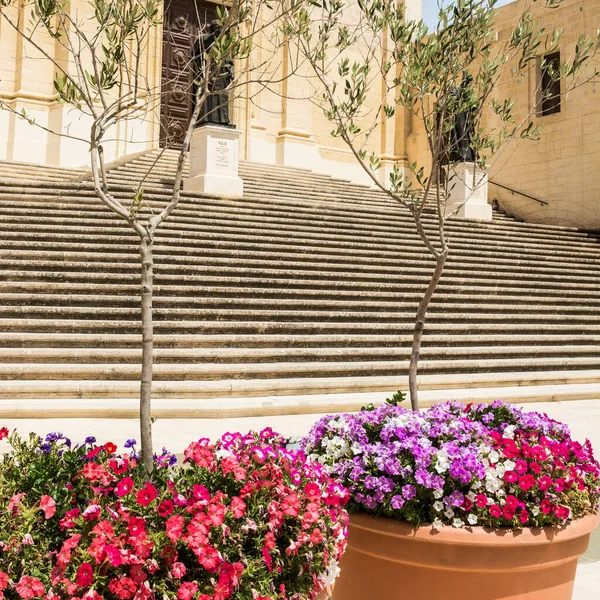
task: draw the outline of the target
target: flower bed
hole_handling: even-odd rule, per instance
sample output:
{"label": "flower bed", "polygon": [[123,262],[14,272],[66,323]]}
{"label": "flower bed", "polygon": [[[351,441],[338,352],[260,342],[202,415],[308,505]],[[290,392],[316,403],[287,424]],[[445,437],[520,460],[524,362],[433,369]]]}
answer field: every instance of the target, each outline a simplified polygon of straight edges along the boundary
{"label": "flower bed", "polygon": [[[14,450],[0,460],[0,591],[0,597],[78,600],[176,598],[180,600],[286,600],[302,600],[316,597],[330,580],[345,546],[347,491],[324,474],[322,467],[306,461],[303,452],[286,450],[283,439],[267,428],[259,434],[226,434],[216,445],[203,438],[185,450],[185,465],[179,466],[167,451],[156,457],[156,468],[150,478],[138,463],[133,440],[126,444],[130,451],[118,457],[115,444],[97,445],[92,437],[75,447],[61,434],[50,434],[43,440],[34,435],[24,442],[15,433],[8,438]],[[0,438],[9,432],[0,429]]]}
{"label": "flower bed", "polygon": [[448,524],[457,527],[471,526],[508,527],[517,528],[559,525],[595,512],[600,498],[600,465],[594,458],[589,440],[582,444],[572,439],[567,426],[535,412],[526,412],[514,406],[496,402],[491,405],[438,404],[420,414],[392,404],[358,413],[324,417],[313,428],[303,443],[309,457],[322,463],[331,475],[348,487],[352,495],[349,506],[350,512],[362,512],[404,520],[416,526],[429,523],[438,529]]}

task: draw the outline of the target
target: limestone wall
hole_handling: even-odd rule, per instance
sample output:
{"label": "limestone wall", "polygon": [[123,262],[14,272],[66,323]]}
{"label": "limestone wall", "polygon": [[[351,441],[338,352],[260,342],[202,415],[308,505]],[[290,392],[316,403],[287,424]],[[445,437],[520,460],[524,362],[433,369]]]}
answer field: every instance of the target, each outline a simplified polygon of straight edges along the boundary
{"label": "limestone wall", "polygon": [[[600,81],[584,84],[563,97],[559,113],[543,116],[535,115],[536,87],[539,76],[537,65],[530,65],[528,76],[520,82],[511,77],[509,72],[498,92],[498,98],[511,97],[515,99],[515,116],[520,119],[531,113],[533,122],[541,126],[542,133],[540,141],[516,140],[497,158],[490,172],[491,181],[495,181],[548,202],[547,206],[492,185],[488,188],[490,200],[496,200],[509,213],[533,222],[598,229],[600,225]],[[564,37],[560,44],[561,60],[571,56],[580,32],[593,38],[600,27],[600,0],[565,0],[559,8],[551,10],[534,9],[541,26],[550,31],[554,28],[564,28]],[[498,43],[505,39],[523,7],[523,1],[519,0],[500,9],[497,21]],[[595,67],[600,68],[598,58],[583,74],[584,79]]]}
{"label": "limestone wall", "polygon": [[[91,117],[60,101],[53,84],[55,73],[60,70],[43,54],[49,55],[53,60],[72,71],[75,67],[63,46],[40,30],[36,35],[33,44],[27,41],[4,19],[0,19],[0,97],[11,109],[0,109],[0,159],[70,167],[88,166],[88,145],[83,140],[89,139]],[[107,161],[132,153],[155,147],[158,141],[158,121],[155,110],[138,118],[119,124],[116,130],[107,132],[105,148]],[[150,86],[155,88],[160,79],[160,30],[154,30],[149,41],[142,68]],[[92,9],[86,0],[70,0],[70,14],[81,23],[88,23]],[[27,27],[31,17],[30,8],[3,8],[11,22]],[[35,125],[17,116],[24,110]],[[36,48],[36,44],[43,48],[44,54]]]}

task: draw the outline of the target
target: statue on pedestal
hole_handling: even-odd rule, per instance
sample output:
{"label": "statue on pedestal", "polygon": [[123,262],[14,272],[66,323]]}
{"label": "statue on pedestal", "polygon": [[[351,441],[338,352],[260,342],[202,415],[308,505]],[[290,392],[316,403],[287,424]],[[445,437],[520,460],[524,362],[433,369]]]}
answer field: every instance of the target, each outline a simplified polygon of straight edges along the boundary
{"label": "statue on pedestal", "polygon": [[[229,121],[229,99],[228,88],[233,80],[234,73],[232,60],[224,60],[216,73],[209,73],[208,89],[209,93],[201,109],[196,125],[210,124],[230,127],[234,127]],[[196,79],[202,81],[205,75],[206,61],[206,56],[214,42],[220,36],[222,29],[217,20],[211,22],[208,31],[199,35],[194,45],[194,60]],[[193,89],[195,102],[198,84],[194,83]]]}
{"label": "statue on pedestal", "polygon": [[[472,163],[476,162],[475,152],[471,146],[471,141],[474,129],[474,120],[472,111],[466,110],[458,114],[451,130],[450,135],[449,160],[453,162],[468,162]],[[469,92],[469,87],[473,80],[471,74],[466,74],[461,84],[452,91],[452,95],[456,97],[458,102],[462,102],[466,97]]]}

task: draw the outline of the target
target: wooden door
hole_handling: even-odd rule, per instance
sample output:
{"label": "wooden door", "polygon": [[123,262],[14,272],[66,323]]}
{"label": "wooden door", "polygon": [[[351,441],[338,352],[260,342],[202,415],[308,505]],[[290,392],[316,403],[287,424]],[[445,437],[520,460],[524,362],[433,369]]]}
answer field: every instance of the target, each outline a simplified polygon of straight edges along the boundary
{"label": "wooden door", "polygon": [[194,75],[193,54],[193,45],[199,33],[212,20],[216,18],[215,3],[199,0],[166,0],[163,24],[163,48],[161,88],[162,92],[160,118],[160,147],[175,148],[181,147],[192,111],[192,92]]}

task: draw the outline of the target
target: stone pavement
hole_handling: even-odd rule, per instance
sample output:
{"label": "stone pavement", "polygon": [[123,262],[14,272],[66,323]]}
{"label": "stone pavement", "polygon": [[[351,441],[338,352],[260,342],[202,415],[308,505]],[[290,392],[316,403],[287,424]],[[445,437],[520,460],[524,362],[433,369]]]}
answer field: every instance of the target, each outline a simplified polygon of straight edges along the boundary
{"label": "stone pavement", "polygon": [[[154,443],[156,450],[165,447],[174,452],[181,453],[191,440],[206,437],[214,438],[228,431],[246,431],[269,426],[285,435],[298,436],[304,435],[320,415],[297,415],[219,419],[162,419],[155,422],[154,429]],[[82,440],[89,435],[95,435],[99,442],[112,441],[120,446],[127,438],[138,438],[138,425],[135,419],[82,419],[4,419],[0,425],[11,429],[16,428],[22,433],[35,431],[41,434],[53,431],[61,431],[75,440]],[[525,408],[547,413],[551,417],[568,423],[575,438],[581,440],[589,438],[600,457],[600,400],[577,401],[527,404]],[[593,536],[588,552],[581,560],[578,570],[573,600],[598,600],[600,596],[600,529]],[[5,442],[0,442],[0,452],[5,448]]]}

